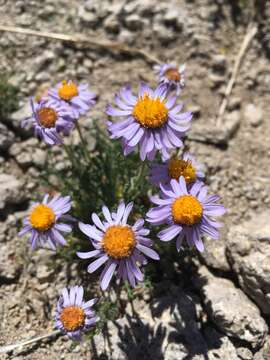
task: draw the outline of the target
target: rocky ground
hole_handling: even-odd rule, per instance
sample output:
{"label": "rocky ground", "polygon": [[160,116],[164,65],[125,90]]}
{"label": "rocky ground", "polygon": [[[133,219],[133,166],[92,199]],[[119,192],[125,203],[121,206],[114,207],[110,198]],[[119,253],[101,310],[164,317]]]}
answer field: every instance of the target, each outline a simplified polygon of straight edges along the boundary
{"label": "rocky ground", "polygon": [[[188,138],[189,147],[206,166],[211,190],[220,193],[228,210],[221,240],[216,242],[206,240],[206,253],[183,266],[180,271],[178,284],[161,283],[155,297],[146,291],[133,300],[133,305],[126,308],[126,315],[108,324],[106,341],[102,335],[96,336],[92,342],[73,346],[72,342],[63,337],[43,342],[0,356],[1,359],[119,359],[215,360],[268,360],[270,356],[269,316],[270,312],[270,168],[269,164],[270,146],[270,124],[267,117],[269,113],[270,55],[269,23],[270,5],[267,1],[179,0],[134,0],[44,1],[32,0],[26,1],[0,0],[1,23],[68,34],[85,33],[89,38],[114,40],[143,49],[163,60],[173,60],[187,63],[187,85],[183,95],[186,104],[195,114],[192,130]],[[40,250],[33,255],[24,241],[16,236],[20,221],[25,214],[33,192],[39,181],[39,173],[46,159],[46,151],[31,135],[20,128],[20,122],[29,112],[28,97],[39,91],[40,87],[69,77],[86,80],[100,96],[92,117],[104,121],[104,105],[112,99],[112,95],[124,82],[131,82],[135,87],[139,78],[154,84],[155,78],[148,63],[143,59],[79,45],[72,45],[46,39],[0,32],[0,71],[11,75],[8,81],[20,89],[20,109],[8,118],[0,118],[0,346],[52,331],[51,319],[59,290],[76,276],[76,266],[66,269],[65,264],[57,274],[49,265],[50,253]],[[250,20],[257,22],[259,31],[244,60],[222,124],[217,127],[214,121],[238,51]]]}

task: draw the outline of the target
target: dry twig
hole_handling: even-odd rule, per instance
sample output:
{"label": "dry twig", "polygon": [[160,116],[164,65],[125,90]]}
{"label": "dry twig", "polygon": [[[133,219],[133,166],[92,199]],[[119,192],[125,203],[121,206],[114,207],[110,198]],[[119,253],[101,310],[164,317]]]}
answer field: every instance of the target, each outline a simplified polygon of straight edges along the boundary
{"label": "dry twig", "polygon": [[241,63],[246,52],[252,40],[256,34],[258,29],[257,30],[257,25],[251,24],[253,25],[248,26],[247,32],[240,49],[235,60],[234,66],[231,77],[227,85],[225,92],[224,98],[219,109],[218,115],[216,121],[216,125],[219,126],[222,124],[222,120],[228,104],[229,97],[231,93],[236,80]]}
{"label": "dry twig", "polygon": [[95,47],[129,54],[133,56],[141,56],[147,61],[151,63],[161,63],[161,61],[143,49],[133,48],[118,42],[110,42],[103,40],[95,40],[88,37],[84,35],[71,35],[56,33],[45,32],[33,30],[25,28],[10,26],[0,25],[0,31],[15,33],[25,35],[33,36],[42,37],[50,39],[60,40],[65,42],[80,43]]}
{"label": "dry twig", "polygon": [[59,330],[55,330],[55,331],[48,333],[48,334],[32,338],[24,341],[9,345],[1,347],[0,348],[0,353],[5,353],[10,352],[16,349],[21,348],[24,346],[41,341],[41,340],[48,339],[57,335],[61,333],[60,332]]}

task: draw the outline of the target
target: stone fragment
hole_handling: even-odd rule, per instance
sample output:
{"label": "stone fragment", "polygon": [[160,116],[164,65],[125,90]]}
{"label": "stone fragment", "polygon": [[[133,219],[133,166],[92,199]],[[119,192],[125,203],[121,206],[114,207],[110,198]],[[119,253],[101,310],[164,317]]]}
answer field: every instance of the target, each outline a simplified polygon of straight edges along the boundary
{"label": "stone fragment", "polygon": [[[237,360],[241,359],[237,356],[237,351],[232,343],[229,338],[212,327],[213,326],[210,327],[210,326],[205,329],[204,333],[207,343],[208,346],[207,359],[212,360]],[[195,359],[205,360],[204,354],[200,357],[199,357]]]}
{"label": "stone fragment", "polygon": [[[111,353],[109,358],[113,360],[133,360],[140,359],[144,360],[153,359],[183,360],[189,357],[193,359],[203,360],[207,351],[207,346],[199,327],[197,320],[197,311],[201,311],[199,300],[195,295],[191,296],[179,291],[179,289],[171,289],[174,294],[155,299],[150,306],[142,300],[134,299],[132,308],[128,303],[125,316],[113,322],[109,321],[107,324],[110,337],[111,349],[107,348],[102,337],[95,337],[94,339],[98,357],[107,352]],[[197,358],[195,354],[205,354]]]}
{"label": "stone fragment", "polygon": [[257,304],[265,314],[270,314],[270,226],[269,222],[270,216],[270,211],[267,210],[262,213],[256,214],[256,219],[249,220],[231,228],[228,237],[228,242],[227,249],[228,257],[233,269],[237,276],[241,287]]}
{"label": "stone fragment", "polygon": [[253,360],[253,354],[249,349],[244,347],[239,347],[241,348],[237,348],[237,353],[238,357],[242,360]]}
{"label": "stone fragment", "polygon": [[227,60],[225,56],[221,54],[218,54],[213,57],[213,70],[220,73],[225,73],[227,65]]}
{"label": "stone fragment", "polygon": [[256,353],[252,359],[253,360],[269,360],[270,358],[270,336],[268,336],[266,341],[263,347],[260,351]]}
{"label": "stone fragment", "polygon": [[193,124],[191,129],[187,134],[189,139],[196,141],[205,143],[209,143],[217,145],[223,145],[221,146],[227,145],[236,132],[239,126],[240,122],[240,116],[239,111],[233,111],[224,117],[223,124],[218,127],[214,124],[214,120],[210,121],[210,125],[203,124],[198,122]]}
{"label": "stone fragment", "polygon": [[21,124],[23,120],[30,116],[31,116],[32,112],[31,113],[30,103],[26,103],[20,106],[19,110],[16,110],[18,111],[12,113],[10,117],[10,121],[12,125],[12,126],[17,133],[24,136],[25,137],[29,137],[33,135],[33,133],[31,129],[28,129],[22,128]]}
{"label": "stone fragment", "polygon": [[3,123],[0,123],[0,151],[6,151],[11,145],[14,141],[15,137],[13,133],[10,131],[8,129]]}
{"label": "stone fragment", "polygon": [[222,271],[227,272],[231,270],[231,268],[227,259],[226,254],[226,237],[228,229],[224,226],[221,230],[221,234],[220,239],[216,241],[212,239],[206,238],[204,242],[205,246],[205,250],[201,255],[207,266],[217,270],[221,270]]}
{"label": "stone fragment", "polygon": [[0,242],[4,242],[6,240],[7,226],[6,222],[0,222],[0,230],[1,228],[0,235]]}
{"label": "stone fragment", "polygon": [[31,138],[27,140],[19,143],[14,143],[11,147],[9,151],[10,155],[12,155],[16,160],[19,165],[23,168],[27,168],[33,165],[34,165],[39,168],[44,166],[46,159],[47,154],[46,151],[39,148],[39,141],[35,138]]}
{"label": "stone fragment", "polygon": [[132,31],[141,30],[143,28],[144,24],[144,22],[142,18],[137,14],[132,14],[125,18],[125,24],[128,29]]}
{"label": "stone fragment", "polygon": [[120,30],[120,25],[117,19],[114,14],[112,14],[105,19],[104,23],[104,27],[107,32],[111,32],[117,34]]}
{"label": "stone fragment", "polygon": [[240,289],[236,288],[232,281],[222,278],[216,277],[209,272],[206,267],[201,267],[199,270],[200,279],[197,279],[196,284],[200,290],[209,316],[219,329],[228,336],[250,343],[253,348],[257,348],[263,345],[268,331],[268,328],[264,320],[261,316],[259,310]]}
{"label": "stone fragment", "polygon": [[251,125],[255,127],[260,126],[263,121],[263,113],[261,109],[261,108],[258,107],[251,103],[249,104],[247,104],[244,109],[244,117],[247,122]]}
{"label": "stone fragment", "polygon": [[8,242],[9,243],[2,243],[1,245],[0,258],[0,284],[2,278],[2,281],[11,281],[15,279],[18,275],[18,273],[20,266],[16,258],[16,254],[13,246]]}
{"label": "stone fragment", "polygon": [[218,87],[224,83],[225,81],[225,79],[223,75],[220,75],[212,73],[209,75],[209,79],[211,83],[210,85],[212,90],[213,89],[214,89]]}
{"label": "stone fragment", "polygon": [[24,183],[21,179],[16,178],[14,175],[2,173],[1,175],[0,173],[0,210],[2,210],[8,205],[18,204],[22,202],[26,199],[26,195],[23,189]]}
{"label": "stone fragment", "polygon": [[37,271],[36,276],[38,280],[42,283],[49,282],[52,280],[54,270],[52,269],[48,269],[48,267],[44,264],[42,264],[37,267]]}

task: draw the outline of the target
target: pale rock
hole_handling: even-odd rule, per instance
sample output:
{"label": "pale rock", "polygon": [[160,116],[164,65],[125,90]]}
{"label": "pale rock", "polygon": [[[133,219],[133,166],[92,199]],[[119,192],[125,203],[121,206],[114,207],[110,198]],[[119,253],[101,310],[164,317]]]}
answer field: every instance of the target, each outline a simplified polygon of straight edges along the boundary
{"label": "pale rock", "polygon": [[47,156],[47,152],[44,150],[40,149],[39,145],[39,141],[35,138],[31,138],[27,140],[20,143],[14,143],[11,147],[9,152],[16,160],[19,165],[23,168],[27,168],[31,166],[32,165],[34,165],[40,168],[44,166]]}
{"label": "pale rock", "polygon": [[100,356],[106,352],[110,354],[109,358],[113,360],[123,359],[127,360],[148,359],[174,359],[183,360],[190,356],[197,354],[207,354],[207,345],[200,331],[197,319],[197,313],[196,308],[200,306],[200,300],[195,296],[188,295],[176,289],[170,289],[170,295],[155,299],[150,306],[143,301],[134,298],[132,307],[128,303],[125,316],[113,322],[109,321],[107,324],[112,348],[108,349],[101,336],[94,338],[97,355]]}
{"label": "pale rock", "polygon": [[237,354],[241,360],[253,360],[253,354],[249,349],[244,347],[239,347],[241,348],[237,348]]}
{"label": "pale rock", "polygon": [[242,100],[241,99],[240,97],[232,97],[231,99],[230,97],[227,108],[230,112],[231,111],[240,109]]}
{"label": "pale rock", "polygon": [[235,348],[233,344],[228,337],[222,334],[215,329],[211,326],[205,328],[204,334],[207,342],[208,348],[207,357],[205,358],[203,354],[200,358],[198,355],[198,360],[206,360],[204,359],[213,360],[240,360],[237,354],[237,350]]}
{"label": "pale rock", "polygon": [[98,0],[89,0],[91,1],[87,1],[84,5],[79,7],[79,11],[78,14],[81,19],[85,22],[89,24],[93,21],[94,17],[91,17],[90,14],[91,14],[95,16],[95,20],[103,19],[110,14],[110,5],[109,1],[105,0],[102,1]]}
{"label": "pale rock", "polygon": [[214,119],[210,120],[208,125],[199,123],[201,122],[194,123],[191,129],[187,134],[189,139],[196,141],[218,145],[227,145],[230,140],[232,139],[238,128],[240,123],[240,115],[239,111],[234,111],[224,116],[223,123],[221,126],[217,126]]}
{"label": "pale rock", "polygon": [[268,336],[267,340],[264,345],[263,347],[260,351],[256,353],[252,359],[253,360],[269,360],[270,358],[270,337]]}
{"label": "pale rock", "polygon": [[207,265],[208,267],[226,272],[230,271],[232,269],[231,268],[227,259],[226,254],[226,244],[228,228],[224,227],[222,229],[221,227],[220,239],[216,240],[210,239],[211,238],[206,238],[204,242],[205,246],[205,250],[201,255],[201,256]]}
{"label": "pale rock", "polygon": [[24,182],[20,179],[16,178],[14,175],[2,173],[0,175],[0,210],[2,210],[8,205],[18,204],[24,201],[26,198],[25,192],[23,190]]}
{"label": "pale rock", "polygon": [[153,26],[153,32],[154,34],[162,44],[169,43],[174,40],[176,35],[175,34],[172,30],[167,27],[163,25],[158,22],[155,22]]}
{"label": "pale rock", "polygon": [[9,130],[8,129],[3,123],[0,123],[0,151],[6,151],[11,145],[14,141],[15,137],[13,133]]}
{"label": "pale rock", "polygon": [[258,107],[251,103],[249,104],[247,104],[244,109],[244,117],[247,122],[251,125],[255,127],[259,126],[263,121],[263,113],[261,109],[261,108]]}
{"label": "pale rock", "polygon": [[36,276],[38,280],[42,283],[52,282],[51,281],[53,276],[54,270],[52,269],[48,269],[48,267],[44,264],[39,264],[39,266],[37,268]]}
{"label": "pale rock", "polygon": [[232,281],[220,277],[216,277],[209,272],[206,267],[201,267],[198,271],[200,277],[194,281],[196,281],[196,285],[199,289],[202,295],[205,306],[209,316],[219,329],[222,332],[231,337],[248,342],[253,348],[257,348],[263,345],[268,331],[268,328],[264,320],[261,316],[259,310],[256,306],[240,289],[236,288]]}
{"label": "pale rock", "polygon": [[119,33],[118,38],[119,42],[126,43],[130,45],[132,45],[134,43],[135,37],[135,33],[132,33],[131,31],[124,29]]}
{"label": "pale rock", "polygon": [[107,32],[110,32],[116,34],[120,31],[120,25],[118,20],[115,15],[116,14],[112,14],[106,18],[104,22],[104,27]]}
{"label": "pale rock", "polygon": [[[42,54],[34,59],[34,64],[36,68],[36,70],[40,71],[40,70],[44,68],[50,63],[56,59],[56,53],[50,50],[45,50]],[[37,76],[36,77],[37,79]]]}
{"label": "pale rock", "polygon": [[211,83],[210,85],[212,89],[214,89],[219,86],[223,84],[225,80],[224,76],[222,75],[218,75],[213,73],[209,75],[209,79]]}
{"label": "pale rock", "polygon": [[225,56],[221,54],[218,54],[213,57],[213,70],[218,72],[221,73],[225,73],[226,71],[227,64],[227,60]]}
{"label": "pale rock", "polygon": [[143,28],[144,24],[144,22],[142,18],[137,14],[132,14],[125,18],[125,23],[126,27],[132,31],[141,30]]}
{"label": "pale rock", "polygon": [[6,239],[6,235],[8,228],[6,222],[0,222],[0,230],[1,228],[0,235],[0,242],[4,242]]}
{"label": "pale rock", "polygon": [[25,82],[26,78],[26,74],[23,72],[19,73],[16,73],[9,78],[8,81],[9,84],[17,88],[18,88]]}
{"label": "pale rock", "polygon": [[32,113],[31,109],[30,104],[29,102],[26,103],[21,105],[19,109],[15,112],[13,112],[10,116],[10,120],[12,124],[12,126],[16,132],[25,137],[29,137],[32,136],[32,130],[24,128],[23,129],[21,125],[22,121],[29,117]]}
{"label": "pale rock", "polygon": [[80,7],[78,13],[78,18],[86,24],[90,26],[94,26],[98,24],[99,20],[99,19],[96,13],[85,11],[84,7]]}
{"label": "pale rock", "polygon": [[256,214],[256,218],[244,222],[231,228],[228,237],[227,251],[228,257],[233,269],[237,276],[241,287],[257,304],[265,314],[270,314],[270,226],[269,222],[270,216],[270,211],[265,210],[264,212]]}
{"label": "pale rock", "polygon": [[1,277],[4,281],[8,281],[13,280],[18,276],[18,272],[20,267],[20,265],[19,265],[16,257],[15,246],[11,246],[11,244],[9,243],[2,243],[1,245],[0,258],[0,284],[1,282]]}

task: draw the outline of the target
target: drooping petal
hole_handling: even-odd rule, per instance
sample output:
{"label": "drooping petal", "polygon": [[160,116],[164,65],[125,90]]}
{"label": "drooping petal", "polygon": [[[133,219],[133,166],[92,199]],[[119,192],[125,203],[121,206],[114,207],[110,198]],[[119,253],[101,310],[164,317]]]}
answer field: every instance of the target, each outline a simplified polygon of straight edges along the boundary
{"label": "drooping petal", "polygon": [[117,263],[115,262],[111,262],[104,270],[104,272],[101,277],[101,283],[100,283],[102,291],[106,290],[111,280],[117,265]]}
{"label": "drooping petal", "polygon": [[138,244],[136,245],[137,249],[138,249],[147,256],[155,260],[159,260],[160,258],[157,252],[152,249],[140,244]]}
{"label": "drooping petal", "polygon": [[108,260],[108,255],[104,254],[106,255],[104,255],[100,257],[89,265],[87,269],[88,272],[91,273],[98,269],[101,266]]}

